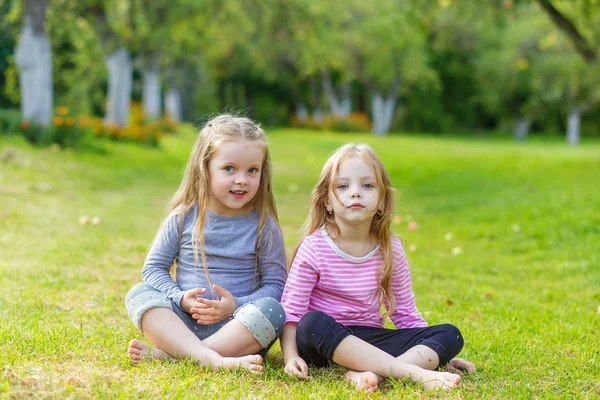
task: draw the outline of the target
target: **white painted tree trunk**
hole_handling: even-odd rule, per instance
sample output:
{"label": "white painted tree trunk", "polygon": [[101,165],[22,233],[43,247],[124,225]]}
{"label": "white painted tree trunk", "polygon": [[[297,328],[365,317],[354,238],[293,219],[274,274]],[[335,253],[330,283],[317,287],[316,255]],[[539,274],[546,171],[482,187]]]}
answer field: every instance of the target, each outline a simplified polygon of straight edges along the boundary
{"label": "white painted tree trunk", "polygon": [[324,116],[324,115],[323,111],[319,108],[315,108],[313,111],[313,115],[312,118],[314,123],[318,124],[322,123]]}
{"label": "white painted tree trunk", "polygon": [[110,124],[113,123],[123,126],[127,125],[129,116],[132,86],[132,63],[128,52],[125,48],[121,47],[104,59],[109,73],[107,102],[105,122]]}
{"label": "white painted tree trunk", "polygon": [[53,90],[51,45],[45,33],[34,34],[32,17],[25,16],[20,39],[15,54],[15,62],[19,71],[21,102],[21,111],[22,117],[44,126],[48,125],[53,114]]}
{"label": "white painted tree trunk", "polygon": [[151,120],[159,119],[161,115],[161,93],[159,72],[158,59],[154,56],[148,59],[148,63],[142,66],[143,89],[142,96],[143,106],[146,117]]}
{"label": "white painted tree trunk", "polygon": [[528,118],[524,116],[520,116],[515,120],[514,135],[515,139],[521,141],[525,140],[527,138],[531,122],[532,121]]}
{"label": "white painted tree trunk", "polygon": [[373,96],[372,101],[373,129],[374,133],[379,136],[387,134],[389,131],[394,114],[396,103],[396,95],[391,95],[386,97],[382,96],[380,92],[376,91]]}
{"label": "white painted tree trunk", "polygon": [[180,90],[172,87],[167,90],[164,101],[165,105],[166,113],[173,119],[177,122],[181,122],[182,118],[182,114],[181,95]]}
{"label": "white painted tree trunk", "polygon": [[297,119],[301,122],[307,122],[309,117],[307,108],[305,104],[299,101],[296,105],[296,115]]}
{"label": "white painted tree trunk", "polygon": [[567,143],[570,145],[575,145],[579,144],[580,140],[580,129],[581,113],[581,109],[577,106],[571,106],[569,112],[567,130]]}
{"label": "white painted tree trunk", "polygon": [[323,86],[330,109],[331,113],[337,117],[347,117],[351,111],[351,85],[349,81],[342,84],[340,98],[338,98],[338,95],[331,81],[331,77],[327,73],[323,73]]}

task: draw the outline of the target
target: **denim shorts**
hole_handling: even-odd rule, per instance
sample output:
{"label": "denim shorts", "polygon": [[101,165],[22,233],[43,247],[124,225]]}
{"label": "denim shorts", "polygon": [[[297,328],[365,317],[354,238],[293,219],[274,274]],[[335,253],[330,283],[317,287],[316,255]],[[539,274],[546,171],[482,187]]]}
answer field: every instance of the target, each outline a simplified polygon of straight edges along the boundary
{"label": "denim shorts", "polygon": [[128,293],[125,300],[129,317],[137,328],[142,332],[141,322],[143,314],[148,310],[154,308],[167,308],[172,310],[201,341],[215,333],[232,319],[237,319],[251,332],[264,350],[278,339],[282,332],[285,319],[285,314],[282,306],[276,299],[268,297],[258,299],[252,302],[244,304],[237,309],[232,317],[211,325],[201,325],[189,314],[180,308],[180,306],[171,300],[163,293],[147,283],[137,283]]}

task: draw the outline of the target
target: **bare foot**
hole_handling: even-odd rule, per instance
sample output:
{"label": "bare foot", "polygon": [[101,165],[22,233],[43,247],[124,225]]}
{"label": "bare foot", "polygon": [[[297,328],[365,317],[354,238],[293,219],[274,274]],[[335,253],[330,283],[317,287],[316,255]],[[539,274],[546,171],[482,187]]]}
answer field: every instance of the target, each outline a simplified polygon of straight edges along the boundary
{"label": "bare foot", "polygon": [[152,348],[147,344],[141,341],[135,339],[130,342],[128,350],[128,354],[134,364],[137,364],[141,361],[146,358],[167,359],[171,359],[171,356],[165,352],[157,348],[153,347]]}
{"label": "bare foot", "polygon": [[[222,367],[229,369],[244,369],[252,373],[257,374],[262,374],[264,370],[262,357],[259,355],[248,355],[250,356],[238,357],[224,357]],[[214,366],[217,368],[219,366]]]}
{"label": "bare foot", "polygon": [[452,373],[446,372],[428,371],[428,373],[424,375],[420,382],[426,390],[437,389],[447,390],[453,388],[460,383],[461,377],[458,375]]}
{"label": "bare foot", "polygon": [[355,383],[355,388],[359,391],[364,391],[369,394],[373,393],[378,390],[379,376],[372,372],[368,371],[364,372],[348,371],[345,375],[345,381]]}

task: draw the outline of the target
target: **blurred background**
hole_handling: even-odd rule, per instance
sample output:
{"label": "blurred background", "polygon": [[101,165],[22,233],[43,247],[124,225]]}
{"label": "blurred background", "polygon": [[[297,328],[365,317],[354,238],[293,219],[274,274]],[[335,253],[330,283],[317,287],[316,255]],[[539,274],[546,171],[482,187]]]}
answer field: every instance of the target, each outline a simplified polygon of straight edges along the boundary
{"label": "blurred background", "polygon": [[216,112],[235,109],[269,126],[291,126],[340,131],[371,131],[380,135],[396,132],[464,133],[513,135],[520,141],[531,135],[559,137],[574,145],[584,137],[600,137],[600,0],[380,0],[376,1],[246,0],[152,0],[38,0],[0,1],[0,132],[21,131],[31,142],[57,142],[64,146],[76,141],[81,129],[93,131],[95,135],[151,142],[181,120],[197,124]]}

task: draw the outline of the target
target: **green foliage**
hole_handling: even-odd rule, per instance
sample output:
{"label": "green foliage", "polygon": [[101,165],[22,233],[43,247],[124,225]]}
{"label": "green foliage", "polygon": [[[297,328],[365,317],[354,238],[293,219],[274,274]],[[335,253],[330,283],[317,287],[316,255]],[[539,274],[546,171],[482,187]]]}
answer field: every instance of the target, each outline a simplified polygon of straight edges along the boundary
{"label": "green foliage", "polygon": [[0,135],[11,135],[17,133],[20,129],[21,120],[22,120],[20,112],[18,110],[8,109],[4,109],[0,108]]}
{"label": "green foliage", "polygon": [[[262,2],[195,0],[145,2],[141,0],[58,0],[49,2],[46,25],[52,47],[55,103],[67,106],[77,114],[101,117],[105,114],[107,75],[105,57],[119,45],[128,48],[136,68],[132,99],[140,99],[142,88],[139,72],[157,59],[163,88],[177,88],[183,93],[185,118],[194,122],[206,115],[226,109],[250,110],[248,114],[268,124],[285,123],[300,102],[311,111],[327,109],[321,79],[325,73],[335,86],[350,82],[353,92],[352,112],[370,113],[370,100],[374,92],[387,96],[398,83],[398,107],[393,127],[420,131],[451,132],[459,130],[500,129],[511,124],[515,117],[528,116],[537,131],[563,131],[569,106],[576,105],[587,111],[582,121],[585,135],[597,134],[597,108],[600,101],[600,67],[583,61],[568,37],[558,28],[534,0],[513,0],[488,2],[440,0],[314,2],[310,0],[266,0]],[[12,56],[21,24],[22,2],[0,1],[0,107],[16,107],[20,101],[19,78]],[[558,10],[571,20],[587,42],[600,53],[600,3],[596,0],[551,0]]]}

